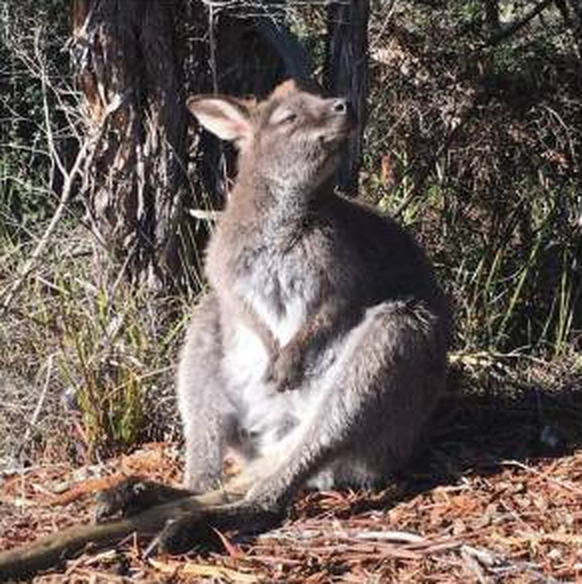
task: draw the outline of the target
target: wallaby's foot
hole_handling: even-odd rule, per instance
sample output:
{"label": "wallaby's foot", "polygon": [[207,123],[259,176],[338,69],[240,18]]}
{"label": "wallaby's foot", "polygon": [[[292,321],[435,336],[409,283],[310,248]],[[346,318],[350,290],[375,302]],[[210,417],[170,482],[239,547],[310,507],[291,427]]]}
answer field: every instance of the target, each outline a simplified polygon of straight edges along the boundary
{"label": "wallaby's foot", "polygon": [[163,553],[178,554],[188,552],[196,546],[201,546],[205,548],[212,549],[219,546],[220,539],[213,527],[207,520],[199,515],[194,515],[168,521],[164,528],[157,537],[157,551]]}
{"label": "wallaby's foot", "polygon": [[230,530],[235,530],[240,534],[248,535],[261,533],[273,528],[280,524],[284,517],[284,512],[277,510],[270,510],[254,508],[244,503],[217,508],[196,514],[169,521],[157,538],[157,550],[164,553],[184,553],[197,546],[209,548],[218,546],[222,543],[217,531]]}
{"label": "wallaby's foot", "polygon": [[97,493],[95,497],[96,505],[94,514],[95,522],[100,523],[115,516],[128,517],[148,508],[192,495],[189,491],[175,488],[151,481],[146,480],[136,475],[128,478],[111,488]]}

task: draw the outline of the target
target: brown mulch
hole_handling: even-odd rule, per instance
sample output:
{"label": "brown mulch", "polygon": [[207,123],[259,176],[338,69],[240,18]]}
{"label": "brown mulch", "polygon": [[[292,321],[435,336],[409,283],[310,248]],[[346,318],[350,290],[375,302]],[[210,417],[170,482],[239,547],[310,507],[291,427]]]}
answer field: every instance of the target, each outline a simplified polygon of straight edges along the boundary
{"label": "brown mulch", "polygon": [[[498,359],[485,377],[451,377],[452,392],[436,414],[426,451],[395,479],[390,488],[382,492],[330,492],[305,494],[298,499],[282,527],[252,539],[232,533],[218,534],[216,547],[181,556],[146,558],[147,540],[131,537],[112,548],[86,553],[54,571],[35,578],[33,582],[110,583],[151,582],[278,582],[301,583],[351,582],[442,583],[531,583],[582,582],[582,379],[577,372],[563,378],[558,388],[542,387],[544,370],[525,380],[500,371]],[[175,444],[151,443],[130,455],[117,457],[102,464],[75,469],[66,464],[33,466],[17,474],[0,476],[0,550],[12,548],[71,525],[91,521],[94,508],[92,494],[132,474],[178,487],[181,477],[180,448]]]}
{"label": "brown mulch", "polygon": [[[253,539],[236,539],[235,534],[221,534],[221,549],[187,556],[144,559],[145,543],[132,538],[111,549],[83,556],[68,562],[62,571],[37,577],[34,582],[173,582],[206,580],[221,582],[449,582],[582,582],[582,450],[556,458],[544,458],[531,463],[507,460],[495,466],[466,473],[454,484],[443,484],[412,492],[409,483],[380,493],[318,493],[303,496],[294,506],[286,523],[278,529]],[[132,455],[109,461],[105,466],[76,470],[57,465],[30,469],[19,475],[6,478],[0,486],[0,549],[8,549],[70,525],[91,519],[92,507],[91,493],[129,474],[141,474],[177,485],[180,473],[175,446],[164,444],[150,444]]]}

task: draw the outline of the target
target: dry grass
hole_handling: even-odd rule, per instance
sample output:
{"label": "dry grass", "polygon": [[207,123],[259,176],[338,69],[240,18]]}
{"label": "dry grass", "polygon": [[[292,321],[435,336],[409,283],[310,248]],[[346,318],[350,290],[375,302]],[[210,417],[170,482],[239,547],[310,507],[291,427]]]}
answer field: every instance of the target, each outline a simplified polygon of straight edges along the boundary
{"label": "dry grass", "polygon": [[[133,448],[140,441],[175,435],[176,421],[173,393],[173,365],[188,313],[187,308],[159,295],[132,287],[124,279],[114,261],[108,270],[98,270],[92,259],[97,243],[85,229],[65,221],[53,238],[43,260],[30,275],[8,311],[1,313],[0,342],[0,432],[5,438],[0,441],[0,471],[14,463],[37,463],[45,457],[52,461],[75,461],[82,463]],[[0,246],[0,295],[11,286],[22,262],[35,240],[28,245]]]}

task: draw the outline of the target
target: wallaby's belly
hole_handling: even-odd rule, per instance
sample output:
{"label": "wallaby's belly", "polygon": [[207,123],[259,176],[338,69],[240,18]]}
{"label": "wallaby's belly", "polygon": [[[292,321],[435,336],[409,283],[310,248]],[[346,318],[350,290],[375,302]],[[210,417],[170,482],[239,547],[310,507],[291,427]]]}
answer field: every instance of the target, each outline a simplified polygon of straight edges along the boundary
{"label": "wallaby's belly", "polygon": [[223,365],[228,385],[229,396],[238,414],[240,427],[252,442],[253,449],[259,454],[266,454],[280,445],[301,420],[306,419],[309,409],[316,404],[315,388],[306,387],[287,392],[278,392],[274,385],[265,379],[269,358],[267,351],[258,335],[242,323],[235,327],[225,349]]}

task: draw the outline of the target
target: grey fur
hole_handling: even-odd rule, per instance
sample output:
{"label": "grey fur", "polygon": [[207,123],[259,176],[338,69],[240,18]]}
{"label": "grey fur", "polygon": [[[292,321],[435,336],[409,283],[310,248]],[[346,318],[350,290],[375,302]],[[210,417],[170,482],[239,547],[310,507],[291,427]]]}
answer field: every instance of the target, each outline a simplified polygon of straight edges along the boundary
{"label": "grey fur", "polygon": [[236,448],[249,463],[239,480],[247,494],[239,508],[281,509],[297,489],[307,484],[324,488],[342,485],[369,486],[381,482],[410,458],[423,426],[443,391],[451,323],[447,302],[437,284],[430,263],[413,238],[391,220],[334,194],[329,181],[353,122],[345,102],[304,93],[288,81],[262,104],[254,105],[224,97],[199,97],[189,100],[189,108],[202,124],[218,135],[235,141],[240,149],[238,178],[209,246],[206,269],[211,290],[195,310],[179,365],[178,394],[186,441],[186,487],[201,492],[221,483],[221,463],[226,448]]}

